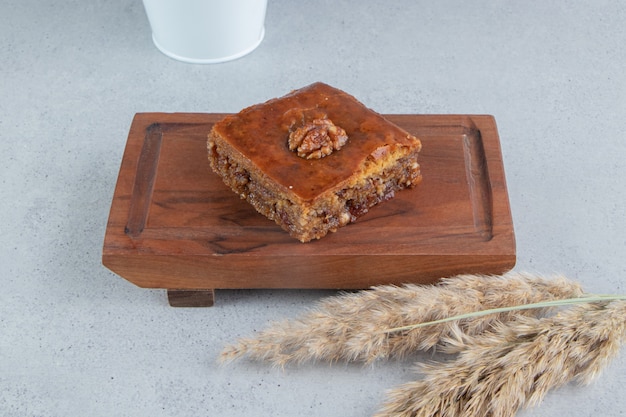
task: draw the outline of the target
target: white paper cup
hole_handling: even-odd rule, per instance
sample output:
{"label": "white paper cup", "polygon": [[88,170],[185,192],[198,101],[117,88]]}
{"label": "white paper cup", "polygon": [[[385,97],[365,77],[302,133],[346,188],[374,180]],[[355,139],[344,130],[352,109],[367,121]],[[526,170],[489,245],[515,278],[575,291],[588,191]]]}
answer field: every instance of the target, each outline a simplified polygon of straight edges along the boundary
{"label": "white paper cup", "polygon": [[264,24],[267,4],[267,0],[142,0],[151,26],[153,43],[163,54],[180,61],[194,63],[219,63],[239,58],[253,51],[262,42],[264,35]]}

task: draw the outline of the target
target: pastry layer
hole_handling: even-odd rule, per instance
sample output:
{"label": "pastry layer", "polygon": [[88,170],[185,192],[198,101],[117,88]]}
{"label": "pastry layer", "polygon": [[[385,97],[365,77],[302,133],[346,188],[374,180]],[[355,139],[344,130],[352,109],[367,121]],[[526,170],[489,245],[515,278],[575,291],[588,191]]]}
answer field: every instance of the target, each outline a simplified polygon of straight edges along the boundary
{"label": "pastry layer", "polygon": [[[421,179],[420,168],[417,160],[421,145],[418,139],[366,107],[350,95],[322,83],[316,83],[282,97],[250,107],[215,124],[208,138],[209,160],[214,171],[220,175],[226,184],[248,202],[259,212],[277,223],[291,235],[303,242],[322,237],[329,232],[356,220],[374,205],[393,197],[396,191],[416,185]],[[315,136],[310,137],[310,143],[319,143],[323,152],[315,151],[307,153],[297,152],[289,141],[293,132],[309,132],[309,125]],[[337,131],[344,132],[348,138],[339,137],[340,147],[332,148],[333,136]],[[314,131],[333,125],[329,133]],[[329,135],[326,141],[319,138],[325,134]]]}

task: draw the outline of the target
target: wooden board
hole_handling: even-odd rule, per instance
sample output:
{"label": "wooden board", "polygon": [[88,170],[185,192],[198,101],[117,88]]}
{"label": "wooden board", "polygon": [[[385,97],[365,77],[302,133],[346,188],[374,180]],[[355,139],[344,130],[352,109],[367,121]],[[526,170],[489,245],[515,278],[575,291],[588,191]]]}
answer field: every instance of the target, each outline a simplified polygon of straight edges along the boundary
{"label": "wooden board", "polygon": [[273,222],[262,216],[230,190],[211,170],[206,155],[206,137],[213,123],[221,119],[225,114],[143,113],[135,116],[131,126],[113,199],[104,242],[102,261],[105,266],[140,287],[172,289],[170,299],[188,299],[189,290],[205,290],[211,300],[214,289],[259,288],[361,289],[380,284],[429,283],[439,278],[464,273],[500,274],[512,268],[516,260],[514,234],[498,135],[494,117],[482,115],[386,115],[388,119],[420,138],[423,144],[420,161],[424,181],[414,189],[399,192],[394,199],[373,208],[356,222],[317,241],[303,244],[289,236]]}

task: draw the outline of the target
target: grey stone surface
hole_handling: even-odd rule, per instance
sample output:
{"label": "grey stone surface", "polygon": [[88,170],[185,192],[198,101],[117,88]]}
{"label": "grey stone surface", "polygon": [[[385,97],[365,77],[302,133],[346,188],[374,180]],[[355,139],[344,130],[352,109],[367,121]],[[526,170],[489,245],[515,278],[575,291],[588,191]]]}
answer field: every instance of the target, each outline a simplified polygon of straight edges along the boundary
{"label": "grey stone surface", "polygon": [[[0,214],[0,416],[60,416],[365,416],[373,414],[384,398],[385,390],[414,378],[411,360],[382,362],[366,368],[359,365],[309,365],[282,370],[244,360],[226,367],[215,365],[216,357],[224,344],[263,328],[269,321],[296,316],[331,291],[219,291],[214,309],[175,309],[168,307],[164,291],[139,289],[102,267],[100,258],[108,211],[130,123],[135,112],[232,112],[318,80],[348,91],[380,113],[492,113],[498,122],[517,238],[518,270],[542,273],[562,273],[580,281],[592,293],[626,293],[626,122],[626,4],[621,1],[573,2],[543,1],[511,2],[478,1],[308,2],[269,0],[265,39],[258,49],[242,59],[218,65],[188,65],[165,57],[153,46],[145,13],[140,0],[45,2],[28,0],[0,2]],[[551,393],[541,405],[520,414],[524,416],[623,416],[626,411],[626,357],[623,351],[595,384],[582,388],[572,384]]]}

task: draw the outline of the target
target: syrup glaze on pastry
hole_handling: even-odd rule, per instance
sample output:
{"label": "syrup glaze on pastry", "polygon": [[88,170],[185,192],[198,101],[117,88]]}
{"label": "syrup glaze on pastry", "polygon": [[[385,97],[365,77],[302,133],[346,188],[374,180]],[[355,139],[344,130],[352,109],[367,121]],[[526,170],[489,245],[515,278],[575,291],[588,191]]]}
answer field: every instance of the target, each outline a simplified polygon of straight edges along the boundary
{"label": "syrup glaze on pastry", "polygon": [[422,145],[418,139],[366,107],[349,94],[322,83],[316,83],[280,97],[249,107],[236,114],[227,116],[214,125],[208,139],[209,160],[213,169],[231,189],[254,206],[257,211],[273,220],[292,235],[303,242],[321,238],[329,232],[354,221],[377,203],[393,198],[395,191],[414,186],[422,180],[417,157]]}

